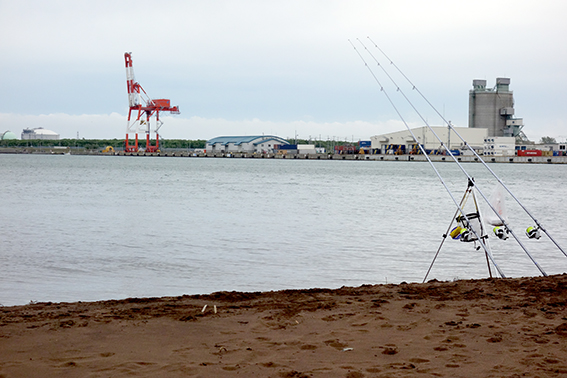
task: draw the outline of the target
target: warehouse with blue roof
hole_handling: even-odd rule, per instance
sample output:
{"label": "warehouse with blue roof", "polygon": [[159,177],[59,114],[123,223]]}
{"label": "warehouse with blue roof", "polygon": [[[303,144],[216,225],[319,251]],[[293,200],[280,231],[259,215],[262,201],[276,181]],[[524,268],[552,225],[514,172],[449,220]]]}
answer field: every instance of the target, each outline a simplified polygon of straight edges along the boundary
{"label": "warehouse with blue roof", "polygon": [[254,135],[250,136],[221,136],[208,140],[206,144],[206,151],[212,153],[216,152],[225,153],[235,152],[246,153],[273,153],[282,145],[289,145],[289,142],[280,137],[272,135]]}

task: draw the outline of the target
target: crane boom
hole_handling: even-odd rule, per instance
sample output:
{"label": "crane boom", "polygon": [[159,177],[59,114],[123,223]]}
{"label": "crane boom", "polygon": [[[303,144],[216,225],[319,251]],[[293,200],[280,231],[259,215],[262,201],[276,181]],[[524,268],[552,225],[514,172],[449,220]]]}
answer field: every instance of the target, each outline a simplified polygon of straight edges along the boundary
{"label": "crane boom", "polygon": [[139,104],[138,97],[136,94],[135,83],[134,71],[133,70],[131,53],[125,53],[126,73],[127,81],[127,85],[129,104],[130,107],[135,106]]}

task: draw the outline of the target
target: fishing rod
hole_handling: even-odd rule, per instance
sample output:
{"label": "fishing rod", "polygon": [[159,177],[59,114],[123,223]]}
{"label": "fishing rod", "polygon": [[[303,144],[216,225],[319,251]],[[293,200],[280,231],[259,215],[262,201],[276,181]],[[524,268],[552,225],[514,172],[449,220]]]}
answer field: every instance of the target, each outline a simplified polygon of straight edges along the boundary
{"label": "fishing rod", "polygon": [[[521,247],[529,258],[542,274],[543,276],[547,276],[546,272],[543,270],[511,228],[490,202],[479,187],[475,185],[479,193],[484,199],[488,205],[497,216],[505,227],[506,231],[511,234]],[[359,39],[361,44],[369,53],[390,79],[397,89],[397,91],[401,93],[406,100],[412,107],[435,137],[439,141],[441,146],[444,147],[444,143],[441,139],[424,118],[390,75],[386,71],[383,65],[381,65],[371,52],[366,47]],[[456,158],[450,150],[450,146],[447,146],[445,149],[469,180],[472,180],[472,178]],[[390,61],[410,83],[413,87],[413,88],[417,90],[417,88],[401,71],[388,57]],[[425,97],[424,99],[432,106],[430,102]],[[448,123],[450,127],[452,125]],[[381,51],[383,50],[377,48]],[[463,140],[463,142],[467,142]]]}
{"label": "fishing rod", "polygon": [[510,195],[531,218],[535,223],[537,227],[542,230],[563,254],[567,257],[567,253],[535,217],[521,202],[504,183],[500,178],[488,165],[457,131],[450,122],[448,122],[445,118],[427,98],[423,94],[417,87],[385,53],[370,37],[367,37],[374,45],[389,61],[396,69],[408,82],[412,87],[427,103],[458,137],[464,144],[484,166],[506,190]]}
{"label": "fishing rod", "polygon": [[[431,166],[453,201],[465,219],[469,224],[471,223],[460,204],[457,201],[450,190],[435,166],[429,157],[411,129],[386,91],[364,58],[350,39],[348,41],[352,46],[372,75],[378,85],[408,130]],[[506,277],[496,262],[488,248],[483,241],[480,235],[471,227],[471,230],[478,240],[482,247],[502,278]]]}

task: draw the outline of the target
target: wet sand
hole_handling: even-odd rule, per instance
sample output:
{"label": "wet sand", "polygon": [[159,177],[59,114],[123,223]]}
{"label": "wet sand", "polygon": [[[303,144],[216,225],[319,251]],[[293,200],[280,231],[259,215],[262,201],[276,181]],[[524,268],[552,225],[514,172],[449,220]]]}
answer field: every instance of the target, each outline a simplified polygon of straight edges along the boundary
{"label": "wet sand", "polygon": [[24,306],[0,307],[0,377],[231,377],[408,377],[557,377],[567,375],[567,274],[548,277],[507,279],[461,280],[453,282],[430,282],[426,284],[368,285],[354,288],[294,290],[255,293],[221,292],[205,295],[156,298],[134,298],[116,301],[65,303],[35,303]]}

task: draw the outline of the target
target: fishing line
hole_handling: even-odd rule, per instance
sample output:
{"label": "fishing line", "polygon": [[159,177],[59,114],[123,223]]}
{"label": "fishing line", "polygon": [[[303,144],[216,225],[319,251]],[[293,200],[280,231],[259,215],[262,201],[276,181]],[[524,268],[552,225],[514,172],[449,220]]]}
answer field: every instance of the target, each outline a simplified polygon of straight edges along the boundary
{"label": "fishing line", "polygon": [[[542,230],[563,254],[567,257],[567,253],[556,241],[543,226],[521,202],[504,183],[499,177],[458,132],[451,123],[446,120],[445,118],[427,98],[423,94],[417,87],[401,70],[388,56],[370,37],[367,37],[374,45],[407,81],[412,87],[427,103],[447,125],[459,138],[464,144],[484,166],[497,180],[506,190],[510,195],[533,220],[538,228]],[[452,155],[449,150],[450,155]]]}
{"label": "fishing line", "polygon": [[[543,270],[511,228],[486,197],[480,188],[475,184],[476,189],[486,202],[491,209],[496,214],[508,231],[518,243],[533,263],[544,276],[547,276],[546,272]],[[442,147],[445,144],[424,118],[405,94],[400,88],[390,75],[387,72],[386,74],[397,88],[397,91],[399,91],[412,107],[423,121],[428,128],[439,142]],[[374,43],[378,50],[382,52],[390,62],[408,81],[412,86],[424,99],[436,111],[449,126],[453,131],[454,129],[450,123],[445,120],[433,106],[409,79],[377,45],[368,37],[372,43]],[[447,146],[445,149],[464,174],[466,175],[468,179],[472,181],[472,178],[456,158],[450,150],[450,146]],[[383,65],[382,66],[370,52],[369,53],[376,61],[379,67],[381,67],[383,71],[386,71]],[[417,140],[414,135],[415,142],[419,144]],[[461,138],[464,143],[468,145],[465,140]],[[360,40],[358,41],[366,48]],[[456,133],[459,137],[461,136],[457,133]]]}
{"label": "fishing line", "polygon": [[[349,38],[349,42],[370,72],[373,77],[380,88],[410,133],[433,169],[458,209],[460,210],[467,222],[471,223],[464,211],[453,195],[440,174],[429,157],[409,126],[388,94],[364,58]],[[481,236],[477,234],[475,230],[471,227],[472,232],[476,236],[487,255],[496,268],[502,278],[505,278],[505,276],[494,259],[490,251],[482,240]]]}

